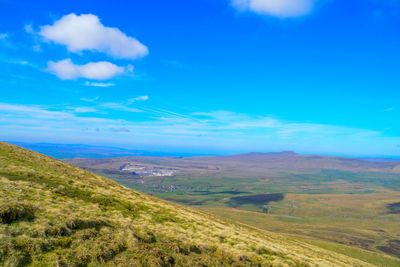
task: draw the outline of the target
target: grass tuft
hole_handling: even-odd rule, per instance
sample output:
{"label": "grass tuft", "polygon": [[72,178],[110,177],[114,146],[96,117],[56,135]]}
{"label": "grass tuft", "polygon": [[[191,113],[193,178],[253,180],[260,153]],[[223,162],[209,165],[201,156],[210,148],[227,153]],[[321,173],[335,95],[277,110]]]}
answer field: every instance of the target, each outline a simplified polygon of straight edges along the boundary
{"label": "grass tuft", "polygon": [[28,220],[29,221],[34,219],[35,217],[35,212],[37,208],[31,204],[22,202],[14,202],[12,203],[7,203],[0,206],[0,216],[2,223],[6,224],[10,224],[16,221],[24,220]]}

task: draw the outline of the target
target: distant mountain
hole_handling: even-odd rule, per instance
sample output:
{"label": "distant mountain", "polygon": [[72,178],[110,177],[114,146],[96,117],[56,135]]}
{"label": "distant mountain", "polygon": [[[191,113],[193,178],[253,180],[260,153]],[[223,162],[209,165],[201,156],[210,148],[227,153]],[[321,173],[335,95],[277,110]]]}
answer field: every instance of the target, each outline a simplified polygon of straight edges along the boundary
{"label": "distant mountain", "polygon": [[190,156],[194,154],[177,153],[153,152],[141,150],[133,150],[115,147],[101,146],[96,146],[80,144],[64,144],[42,143],[14,142],[11,141],[10,143],[53,157],[58,159],[77,158],[85,158],[98,159],[112,157],[135,156],[157,156],[155,157],[164,156]]}
{"label": "distant mountain", "polygon": [[361,158],[358,159],[374,162],[400,162],[400,158],[396,158],[380,157],[363,157]]}
{"label": "distant mountain", "polygon": [[0,141],[0,266],[369,266],[366,262],[316,247],[293,238],[264,231],[156,198],[124,187],[110,180],[44,155]]}
{"label": "distant mountain", "polygon": [[[237,169],[240,173],[240,170],[245,169],[249,170],[249,165],[254,170],[258,169],[263,170],[276,170],[280,169],[291,170],[309,170],[332,169],[346,171],[356,171],[389,172],[400,173],[400,161],[390,160],[385,160],[365,159],[331,156],[313,155],[304,155],[289,151],[282,152],[261,153],[255,152],[242,154],[223,156],[202,156],[188,157],[180,159],[163,159],[164,164],[172,166],[183,166],[189,164],[196,164],[196,166],[205,166],[212,165],[217,166],[221,169],[226,168]],[[136,160],[143,161],[138,156]]]}
{"label": "distant mountain", "polygon": [[287,157],[299,155],[296,152],[292,151],[283,151],[281,152],[266,152],[268,153],[262,152],[255,152],[245,153],[228,156],[225,157],[228,157],[244,158],[249,157]]}

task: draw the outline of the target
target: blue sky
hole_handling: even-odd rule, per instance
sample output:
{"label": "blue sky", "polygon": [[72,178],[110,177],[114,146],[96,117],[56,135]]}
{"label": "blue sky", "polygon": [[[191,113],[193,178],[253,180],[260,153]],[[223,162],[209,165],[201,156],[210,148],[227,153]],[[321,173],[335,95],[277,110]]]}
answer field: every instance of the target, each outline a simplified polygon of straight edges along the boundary
{"label": "blue sky", "polygon": [[0,0],[0,140],[33,142],[74,143],[109,145],[150,150],[221,154],[242,152],[292,150],[302,153],[346,155],[379,155],[400,156],[400,0],[241,0],[156,1],[152,0],[124,1],[36,1]]}

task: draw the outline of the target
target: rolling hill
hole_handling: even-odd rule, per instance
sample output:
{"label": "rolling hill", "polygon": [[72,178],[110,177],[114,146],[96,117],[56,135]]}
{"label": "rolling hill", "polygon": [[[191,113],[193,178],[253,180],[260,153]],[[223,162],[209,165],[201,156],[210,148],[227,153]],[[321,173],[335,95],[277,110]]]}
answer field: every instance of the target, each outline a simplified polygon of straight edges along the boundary
{"label": "rolling hill", "polygon": [[127,188],[115,182],[44,155],[6,143],[0,142],[0,265],[9,266],[197,266],[370,266],[366,262],[316,247],[287,236],[272,233],[207,214],[200,211],[162,200]]}
{"label": "rolling hill", "polygon": [[[170,166],[185,167],[189,165],[199,167],[218,166],[221,170],[222,168],[239,169],[242,167],[250,165],[258,169],[262,168],[264,173],[266,169],[271,170],[280,170],[284,169],[297,170],[333,169],[345,171],[369,171],[400,173],[400,161],[370,161],[362,159],[343,157],[315,155],[304,155],[289,151],[282,152],[259,153],[255,152],[242,154],[223,156],[213,156],[175,157],[165,157],[157,158],[157,160]],[[150,157],[125,157],[135,160],[143,162],[154,159]],[[113,159],[104,159],[108,161]]]}

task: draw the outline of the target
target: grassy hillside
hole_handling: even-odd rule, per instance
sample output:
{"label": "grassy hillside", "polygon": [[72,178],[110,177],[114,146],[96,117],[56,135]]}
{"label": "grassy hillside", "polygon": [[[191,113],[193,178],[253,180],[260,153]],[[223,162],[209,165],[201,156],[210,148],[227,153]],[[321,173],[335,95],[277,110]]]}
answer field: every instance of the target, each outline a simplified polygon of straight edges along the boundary
{"label": "grassy hillside", "polygon": [[[392,220],[387,216],[380,218],[378,214],[372,215],[367,215],[366,208],[363,207],[358,213],[352,214],[352,210],[345,211],[329,206],[323,206],[327,209],[323,209],[317,205],[312,205],[311,196],[303,195],[290,195],[285,201],[274,203],[269,214],[232,208],[213,206],[200,206],[199,208],[208,212],[237,221],[249,224],[258,228],[263,229],[277,233],[283,233],[303,240],[317,246],[362,260],[380,266],[400,266],[400,258],[398,258],[398,242],[399,224]],[[302,204],[292,213],[288,210],[290,202],[295,198],[300,198],[304,198],[304,202],[296,202]],[[371,202],[368,208],[373,208],[373,202]],[[339,200],[332,197],[332,201],[339,201]],[[345,196],[343,195],[338,195],[337,198]],[[358,203],[353,204],[349,201],[350,206]],[[332,196],[325,196],[325,199]],[[343,200],[352,200],[348,198]]]}
{"label": "grassy hillside", "polygon": [[9,266],[187,266],[362,266],[369,266],[365,262],[319,248],[292,238],[267,232],[219,218],[153,197],[124,187],[110,180],[46,156],[12,145],[0,141],[0,265]]}

